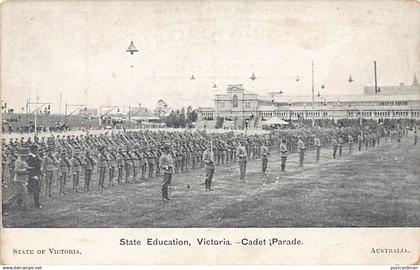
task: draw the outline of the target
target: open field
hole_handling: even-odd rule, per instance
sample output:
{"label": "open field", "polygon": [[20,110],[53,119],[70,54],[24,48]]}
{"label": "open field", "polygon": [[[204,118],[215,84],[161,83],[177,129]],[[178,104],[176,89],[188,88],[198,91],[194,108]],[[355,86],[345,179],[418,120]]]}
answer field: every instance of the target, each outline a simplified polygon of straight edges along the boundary
{"label": "open field", "polygon": [[[379,147],[349,154],[347,149],[342,150],[344,155],[336,160],[332,160],[332,149],[323,149],[321,153],[321,163],[314,164],[315,154],[312,150],[306,153],[304,168],[298,168],[298,154],[289,155],[286,173],[280,174],[280,158],[278,153],[273,153],[269,161],[266,184],[262,185],[263,178],[260,174],[260,161],[249,161],[247,171],[247,183],[239,182],[239,170],[237,164],[229,164],[216,167],[213,192],[204,192],[204,170],[199,170],[173,175],[175,189],[170,194],[171,200],[167,202],[161,201],[160,178],[153,178],[138,184],[130,184],[76,194],[70,194],[52,199],[42,198],[45,208],[22,212],[12,209],[7,216],[3,216],[3,227],[131,227],[135,228],[144,227],[418,227],[420,223],[420,145],[414,147],[412,133],[399,144],[382,142]],[[95,178],[93,186],[98,186]]]}

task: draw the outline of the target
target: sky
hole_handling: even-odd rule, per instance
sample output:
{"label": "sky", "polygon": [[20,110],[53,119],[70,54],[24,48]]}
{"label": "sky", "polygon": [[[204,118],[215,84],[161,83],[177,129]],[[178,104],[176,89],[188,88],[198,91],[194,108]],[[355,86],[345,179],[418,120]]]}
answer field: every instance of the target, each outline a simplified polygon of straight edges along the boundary
{"label": "sky", "polygon": [[[90,107],[113,105],[125,110],[130,106],[140,105],[153,109],[158,99],[163,99],[172,107],[187,107],[212,106],[215,93],[224,93],[228,84],[242,84],[248,90],[261,94],[280,90],[287,95],[309,95],[311,91],[311,61],[314,60],[315,90],[327,95],[363,94],[363,86],[373,86],[373,60],[377,61],[379,85],[411,84],[415,72],[420,79],[420,2],[411,1],[237,1],[128,1],[6,2],[1,8],[1,99],[18,112],[29,98],[34,103],[37,95],[40,102],[50,102],[54,112],[64,111],[64,104],[86,104]],[[139,51],[132,55],[125,51],[132,40]],[[252,73],[258,78],[254,81],[249,79]],[[350,75],[355,80],[351,84],[347,81]],[[189,80],[193,73],[197,80]],[[297,74],[301,79],[298,83],[295,79]]]}

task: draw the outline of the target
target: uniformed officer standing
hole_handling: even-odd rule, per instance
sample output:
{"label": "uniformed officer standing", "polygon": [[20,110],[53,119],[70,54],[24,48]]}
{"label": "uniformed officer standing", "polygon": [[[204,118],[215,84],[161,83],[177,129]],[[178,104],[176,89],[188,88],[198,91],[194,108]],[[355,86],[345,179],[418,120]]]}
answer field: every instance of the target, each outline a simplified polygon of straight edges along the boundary
{"label": "uniformed officer standing", "polygon": [[340,156],[342,155],[343,141],[342,137],[340,136],[339,135],[338,142],[339,152],[339,156]]}
{"label": "uniformed officer standing", "polygon": [[365,149],[366,150],[367,150],[370,143],[370,140],[369,135],[366,131],[366,133],[364,133]]}
{"label": "uniformed officer standing", "polygon": [[363,140],[363,136],[361,132],[358,136],[358,150],[360,153],[362,146]]}
{"label": "uniformed officer standing", "polygon": [[270,157],[270,152],[267,146],[267,143],[266,143],[261,146],[261,152],[262,170],[262,175],[265,176],[266,176],[266,172],[268,160],[269,155]]}
{"label": "uniformed officer standing", "polygon": [[215,157],[214,159],[214,154],[211,143],[208,143],[207,148],[203,153],[203,157],[202,160],[205,165],[205,174],[206,172],[205,179],[205,187],[206,191],[211,191],[211,184],[215,168],[214,163]]}
{"label": "uniformed officer standing", "polygon": [[247,153],[246,149],[244,145],[244,141],[240,141],[240,143],[238,147],[237,146],[236,154],[239,166],[240,172],[240,180],[244,181],[245,183],[245,179],[247,160]]}
{"label": "uniformed officer standing", "polygon": [[159,164],[160,164],[161,171],[163,175],[163,180],[161,185],[162,199],[165,200],[169,200],[168,195],[168,190],[169,186],[171,183],[173,171],[174,162],[172,158],[168,153],[169,149],[169,145],[166,144],[162,146],[162,150],[163,152],[160,158]]}
{"label": "uniformed officer standing", "polygon": [[303,141],[301,136],[299,136],[298,139],[297,147],[300,155],[299,156],[299,167],[303,167],[304,157],[305,149],[306,149]]}
{"label": "uniformed officer standing", "polygon": [[349,134],[348,137],[349,150],[349,154],[352,154],[353,140],[353,138],[351,134]]}
{"label": "uniformed officer standing", "polygon": [[417,130],[418,129],[414,128],[414,145],[418,144],[417,143]]}
{"label": "uniformed officer standing", "polygon": [[282,172],[285,171],[287,158],[288,148],[287,150],[286,140],[283,138],[280,144],[281,160],[281,170]]}
{"label": "uniformed officer standing", "polygon": [[374,148],[376,144],[377,137],[375,133],[373,132],[372,132],[370,137],[371,137],[372,144],[371,147]]}
{"label": "uniformed officer standing", "polygon": [[98,162],[99,178],[99,182],[98,184],[99,188],[104,188],[104,186],[105,174],[108,163],[108,161],[107,157],[105,153],[105,146],[101,146],[99,149],[100,152],[98,156]]}
{"label": "uniformed officer standing", "polygon": [[314,144],[316,148],[316,162],[319,162],[320,160],[320,155],[321,143],[319,138],[317,137],[319,136],[315,136],[314,140]]}
{"label": "uniformed officer standing", "polygon": [[28,166],[26,161],[29,151],[26,149],[20,149],[18,153],[18,157],[15,162],[14,173],[14,177],[12,183],[15,187],[16,190],[14,194],[4,202],[3,209],[8,209],[12,203],[16,202],[19,203],[22,208],[26,210],[29,208],[28,199],[27,180],[28,182],[28,170],[32,168]]}
{"label": "uniformed officer standing", "polygon": [[27,160],[28,165],[30,168],[28,171],[29,176],[28,183],[28,190],[29,194],[32,194],[34,199],[34,204],[36,208],[43,208],[43,207],[40,203],[39,197],[40,189],[41,169],[41,165],[42,161],[38,155],[38,148],[36,144],[34,144],[30,146],[30,153]]}

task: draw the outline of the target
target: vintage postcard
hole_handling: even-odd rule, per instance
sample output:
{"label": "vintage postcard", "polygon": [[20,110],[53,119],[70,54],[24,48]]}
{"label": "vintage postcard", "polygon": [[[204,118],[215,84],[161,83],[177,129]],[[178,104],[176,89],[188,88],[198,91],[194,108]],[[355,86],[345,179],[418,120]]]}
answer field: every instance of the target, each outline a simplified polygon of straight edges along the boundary
{"label": "vintage postcard", "polygon": [[420,143],[417,138],[420,120],[420,3],[416,1],[263,1],[232,0],[222,1],[64,1],[3,1],[1,8],[2,198],[1,250],[0,262],[4,265],[121,264],[322,264],[405,265],[417,270],[420,257]]}

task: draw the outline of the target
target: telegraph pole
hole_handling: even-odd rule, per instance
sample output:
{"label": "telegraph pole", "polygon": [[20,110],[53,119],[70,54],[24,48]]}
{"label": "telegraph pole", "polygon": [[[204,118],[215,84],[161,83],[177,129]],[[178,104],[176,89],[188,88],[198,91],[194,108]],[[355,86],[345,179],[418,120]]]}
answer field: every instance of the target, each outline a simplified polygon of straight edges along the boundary
{"label": "telegraph pole", "polygon": [[315,124],[314,123],[314,62],[312,59],[312,116],[311,114],[312,118],[312,126],[313,128]]}
{"label": "telegraph pole", "polygon": [[37,133],[37,120],[38,104],[38,96],[36,96],[36,100],[35,105],[36,108],[34,116],[34,120],[35,134]]}
{"label": "telegraph pole", "polygon": [[379,93],[378,92],[377,83],[377,74],[376,61],[374,61],[374,73],[375,87],[374,85],[375,90],[375,94]]}
{"label": "telegraph pole", "polygon": [[[35,109],[33,112],[27,111],[27,115],[29,118],[29,115],[34,114],[34,120],[35,134],[37,131],[37,114],[39,109],[45,106],[50,106],[51,103],[47,102],[39,102],[39,98],[40,97],[36,96],[36,101],[33,103],[32,103],[28,101],[27,103],[27,107],[28,107],[32,104],[35,105],[36,108]],[[50,107],[48,107],[48,110],[50,110]]]}

